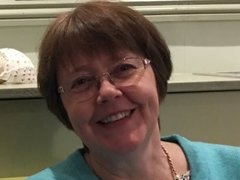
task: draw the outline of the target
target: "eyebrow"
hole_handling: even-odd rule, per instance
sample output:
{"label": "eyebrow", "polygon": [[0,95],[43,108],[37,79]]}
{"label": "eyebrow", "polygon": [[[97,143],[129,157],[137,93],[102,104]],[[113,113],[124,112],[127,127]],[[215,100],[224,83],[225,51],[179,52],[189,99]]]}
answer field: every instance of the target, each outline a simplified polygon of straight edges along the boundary
{"label": "eyebrow", "polygon": [[63,70],[67,72],[67,73],[71,75],[79,72],[92,72],[93,70],[94,69],[90,67],[89,64],[83,64],[83,65],[76,63],[70,62],[72,63],[62,65]]}
{"label": "eyebrow", "polygon": [[[78,66],[75,66],[75,63],[71,63],[70,66],[70,72],[67,66],[69,65],[69,63],[66,67],[65,65],[65,69],[69,72],[71,77],[74,77],[74,73],[75,74],[79,72],[89,72],[94,74],[98,74],[96,73],[96,69],[91,67],[88,63]],[[128,57],[133,57],[137,56],[134,54],[134,55],[130,53],[118,53],[120,54],[116,54],[109,59],[112,63],[109,64],[109,66],[104,68],[105,70],[103,71],[108,71],[109,67],[110,68],[118,62],[119,62],[125,58]]]}

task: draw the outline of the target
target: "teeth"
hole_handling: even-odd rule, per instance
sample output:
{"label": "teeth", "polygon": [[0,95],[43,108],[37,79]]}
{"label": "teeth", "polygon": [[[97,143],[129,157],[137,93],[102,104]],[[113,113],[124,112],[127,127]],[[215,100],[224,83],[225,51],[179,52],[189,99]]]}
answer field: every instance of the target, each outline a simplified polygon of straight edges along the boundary
{"label": "teeth", "polygon": [[130,115],[130,111],[126,111],[124,112],[118,113],[114,115],[108,117],[101,121],[101,122],[106,124],[112,122],[117,121],[121,119],[129,116]]}

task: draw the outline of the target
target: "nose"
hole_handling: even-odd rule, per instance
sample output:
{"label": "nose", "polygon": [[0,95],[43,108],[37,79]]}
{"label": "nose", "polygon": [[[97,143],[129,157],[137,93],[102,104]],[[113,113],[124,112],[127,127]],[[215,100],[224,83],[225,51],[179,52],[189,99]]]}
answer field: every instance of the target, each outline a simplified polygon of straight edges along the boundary
{"label": "nose", "polygon": [[119,89],[113,84],[109,81],[109,80],[105,79],[101,81],[99,89],[99,93],[97,98],[97,102],[98,104],[102,104],[110,101],[114,101],[115,100],[121,96],[122,96],[122,91]]}

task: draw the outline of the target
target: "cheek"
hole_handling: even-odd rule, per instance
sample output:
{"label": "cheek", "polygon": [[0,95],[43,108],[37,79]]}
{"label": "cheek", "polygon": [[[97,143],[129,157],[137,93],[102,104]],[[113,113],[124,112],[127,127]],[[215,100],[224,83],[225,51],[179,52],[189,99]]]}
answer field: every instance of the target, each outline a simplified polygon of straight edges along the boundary
{"label": "cheek", "polygon": [[133,102],[143,107],[144,110],[149,112],[153,114],[154,116],[158,116],[159,110],[159,106],[158,95],[155,78],[154,74],[152,70],[153,69],[149,69],[144,75],[138,84],[134,85],[130,87],[127,87],[123,89],[122,90],[127,97],[129,99]]}
{"label": "cheek", "polygon": [[132,101],[140,105],[147,105],[145,104],[151,105],[155,104],[155,106],[158,106],[158,98],[157,91],[156,91],[154,86],[147,86],[143,87],[140,85],[134,85],[126,90],[124,94]]}
{"label": "cheek", "polygon": [[82,127],[83,126],[87,125],[90,121],[92,117],[93,111],[94,108],[91,108],[91,106],[84,103],[80,103],[73,101],[62,98],[62,101],[69,118],[70,121],[74,129],[76,130]]}
{"label": "cheek", "polygon": [[136,92],[132,94],[135,94],[140,99],[141,99],[146,102],[146,101],[153,100],[158,97],[156,82],[154,74],[152,69],[150,68],[148,68],[145,72],[144,76],[142,78],[138,83],[130,88],[131,89],[133,89],[130,91],[134,91]]}

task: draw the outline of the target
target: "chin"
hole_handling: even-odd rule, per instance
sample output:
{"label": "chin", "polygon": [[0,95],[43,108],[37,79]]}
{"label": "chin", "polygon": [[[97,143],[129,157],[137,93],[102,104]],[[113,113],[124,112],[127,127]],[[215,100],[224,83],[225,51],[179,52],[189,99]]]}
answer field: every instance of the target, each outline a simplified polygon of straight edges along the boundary
{"label": "chin", "polygon": [[106,148],[110,151],[117,153],[128,153],[136,151],[136,150],[144,144],[144,139],[145,138],[137,136],[139,137],[123,137],[120,139],[113,142],[108,142],[107,146]]}

